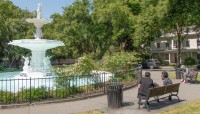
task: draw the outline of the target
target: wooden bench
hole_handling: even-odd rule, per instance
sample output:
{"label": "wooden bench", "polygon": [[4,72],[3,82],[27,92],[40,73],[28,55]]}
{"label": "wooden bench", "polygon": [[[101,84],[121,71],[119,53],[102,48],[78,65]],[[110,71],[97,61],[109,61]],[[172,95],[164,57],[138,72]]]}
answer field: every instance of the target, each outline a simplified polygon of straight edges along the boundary
{"label": "wooden bench", "polygon": [[192,72],[185,77],[190,80],[188,80],[190,84],[191,83],[193,82],[196,83],[199,82],[197,80],[198,74],[199,73],[193,70],[190,71]]}
{"label": "wooden bench", "polygon": [[172,98],[172,96],[176,96],[178,99],[178,101],[180,101],[178,95],[180,83],[175,83],[177,84],[173,84],[165,86],[164,86],[153,88],[148,89],[148,90],[146,95],[142,94],[139,93],[138,98],[139,98],[139,102],[138,103],[139,107],[137,108],[140,108],[140,105],[145,105],[147,108],[149,112],[150,110],[150,109],[148,105],[149,105],[149,99],[153,97],[157,100],[158,103],[159,101],[159,97],[165,94],[169,94],[168,97],[169,100],[173,99]]}

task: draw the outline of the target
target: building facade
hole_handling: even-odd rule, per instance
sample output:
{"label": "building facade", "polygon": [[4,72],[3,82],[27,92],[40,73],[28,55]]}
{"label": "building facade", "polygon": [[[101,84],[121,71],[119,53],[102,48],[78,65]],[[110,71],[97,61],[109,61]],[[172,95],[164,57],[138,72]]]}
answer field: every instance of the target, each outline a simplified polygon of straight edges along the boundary
{"label": "building facade", "polygon": [[[164,34],[159,38],[152,42],[151,43],[151,50],[150,50],[152,58],[156,58],[155,59],[159,57],[162,61],[165,61],[170,64],[176,64],[177,62],[177,56],[178,50],[177,39],[175,35],[173,34],[167,33],[169,34]],[[182,42],[181,47],[181,63],[183,63],[186,57],[191,57],[195,58],[198,63],[200,60],[200,41],[199,32],[193,31],[194,27],[190,27],[185,33],[186,36]]]}

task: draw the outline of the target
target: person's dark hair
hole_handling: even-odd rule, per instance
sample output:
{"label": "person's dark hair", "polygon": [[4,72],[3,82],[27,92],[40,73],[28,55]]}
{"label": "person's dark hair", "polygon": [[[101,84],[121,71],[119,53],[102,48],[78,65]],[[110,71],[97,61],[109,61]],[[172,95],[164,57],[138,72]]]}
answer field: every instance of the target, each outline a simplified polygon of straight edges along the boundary
{"label": "person's dark hair", "polygon": [[168,78],[168,73],[165,71],[162,72],[163,77]]}
{"label": "person's dark hair", "polygon": [[145,77],[150,77],[150,72],[145,72]]}

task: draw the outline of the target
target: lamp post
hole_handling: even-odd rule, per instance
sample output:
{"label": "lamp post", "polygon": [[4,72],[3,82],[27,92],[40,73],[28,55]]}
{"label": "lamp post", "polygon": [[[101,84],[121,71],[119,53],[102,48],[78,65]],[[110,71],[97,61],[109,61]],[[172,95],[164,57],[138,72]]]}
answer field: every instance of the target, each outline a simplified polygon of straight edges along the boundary
{"label": "lamp post", "polygon": [[197,51],[198,49],[197,54],[198,64],[200,64],[200,38],[198,38],[197,41]]}

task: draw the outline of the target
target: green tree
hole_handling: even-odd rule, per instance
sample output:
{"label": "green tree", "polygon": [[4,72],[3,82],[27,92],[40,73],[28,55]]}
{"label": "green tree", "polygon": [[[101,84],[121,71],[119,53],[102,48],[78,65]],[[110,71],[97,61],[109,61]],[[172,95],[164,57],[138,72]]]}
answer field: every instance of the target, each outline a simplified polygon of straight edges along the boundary
{"label": "green tree", "polygon": [[131,37],[133,37],[131,35],[134,30],[135,18],[133,14],[132,10],[129,6],[127,1],[125,0],[93,0],[93,4],[92,17],[93,22],[95,26],[93,33],[94,34],[94,38],[96,42],[97,48],[96,53],[97,51],[97,58],[102,58],[102,57],[110,47],[110,46],[119,47],[123,49],[121,50],[133,50]]}
{"label": "green tree", "polygon": [[166,9],[167,0],[143,0],[139,2],[138,1],[140,8],[141,6],[141,10],[136,18],[135,32],[133,34],[134,45],[136,46],[138,51],[143,55],[149,54],[150,48],[150,43],[157,38],[161,37],[160,36],[160,28],[161,30],[160,22],[164,15],[164,13]]}
{"label": "green tree", "polygon": [[200,12],[200,1],[198,0],[168,0],[168,2],[166,6],[166,12],[162,12],[164,13],[164,17],[162,19],[161,24],[162,30],[169,33],[173,33],[176,36],[177,40],[178,48],[177,61],[177,66],[180,67],[181,49],[181,44],[182,42],[188,34],[189,27],[191,26],[195,26],[199,25],[200,18],[200,14],[197,12]]}
{"label": "green tree", "polygon": [[21,55],[22,54],[24,54],[24,49],[16,47],[10,46],[7,43],[13,40],[18,39],[30,37],[30,32],[32,35],[31,28],[25,20],[26,18],[31,17],[34,15],[26,10],[22,10],[16,6],[10,1],[5,0],[1,0],[3,1],[0,1],[0,8],[1,6],[0,13],[0,41],[1,39],[0,45],[0,49],[1,55],[0,59],[2,60],[6,60],[5,59],[10,61],[10,67],[14,62],[15,64],[19,63]]}
{"label": "green tree", "polygon": [[[84,54],[82,53],[87,53],[92,52],[93,49],[91,45],[93,44],[91,38],[91,34],[90,30],[92,26],[91,24],[92,20],[91,22],[90,9],[89,11],[90,5],[89,0],[76,0],[73,4],[64,8],[63,15],[56,14],[52,15],[53,21],[53,22],[48,26],[53,28],[51,29],[53,30],[47,29],[45,33],[48,37],[60,40],[64,42],[65,43],[65,47],[62,47],[58,49],[55,50],[58,52],[52,51],[54,53],[58,53],[64,56],[73,57],[78,57],[82,55]],[[49,32],[49,30],[53,32]],[[51,35],[51,34],[53,33],[52,37]]]}

